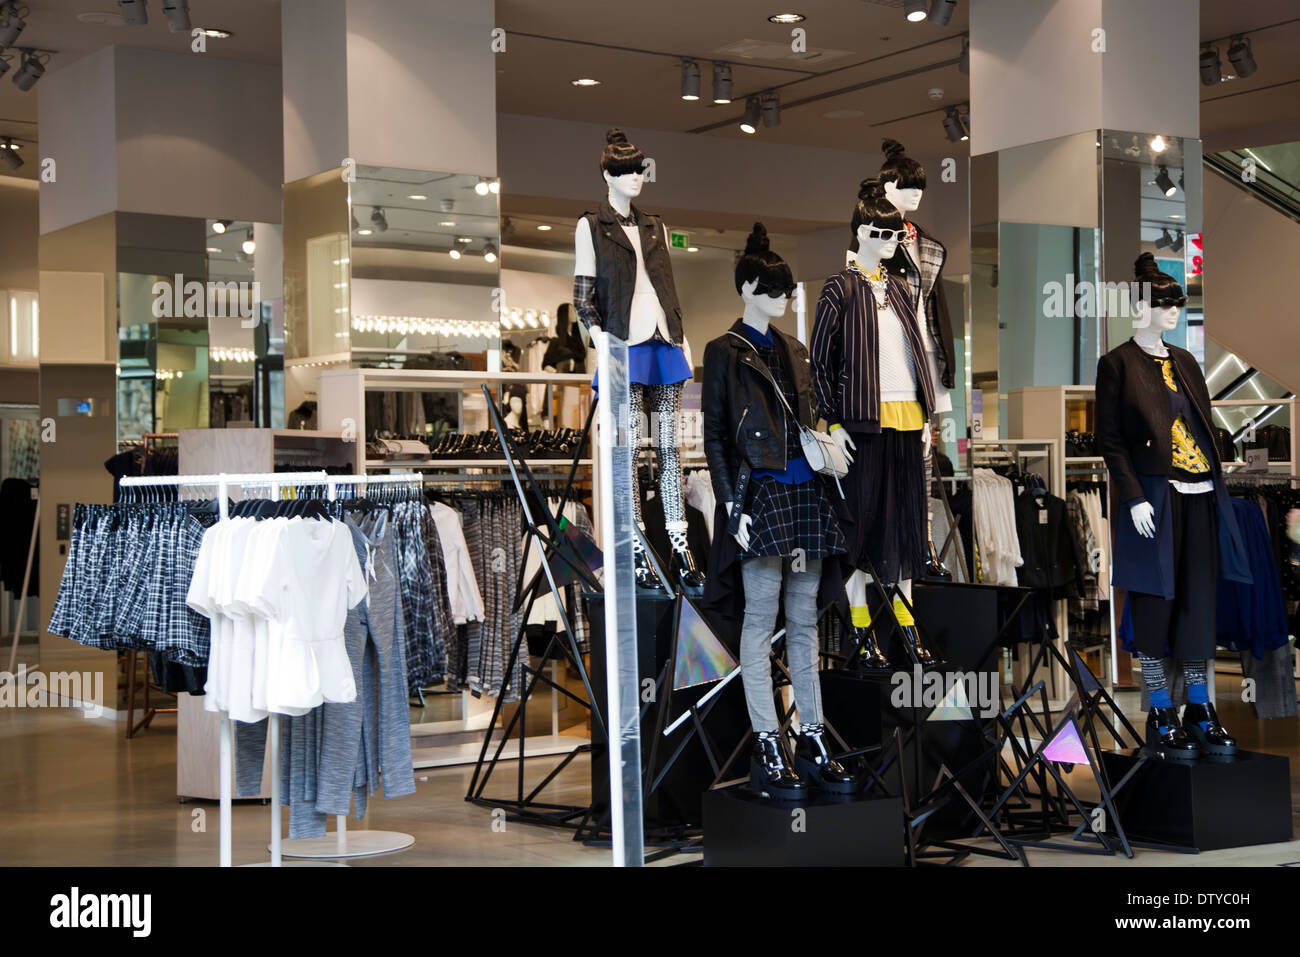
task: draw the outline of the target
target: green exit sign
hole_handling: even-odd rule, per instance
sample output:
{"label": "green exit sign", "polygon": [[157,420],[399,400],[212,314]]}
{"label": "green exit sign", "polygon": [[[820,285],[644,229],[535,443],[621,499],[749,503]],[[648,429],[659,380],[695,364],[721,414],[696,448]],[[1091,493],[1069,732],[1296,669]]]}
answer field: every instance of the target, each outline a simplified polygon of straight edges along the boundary
{"label": "green exit sign", "polygon": [[670,248],[685,250],[689,248],[689,233],[682,231],[669,231]]}

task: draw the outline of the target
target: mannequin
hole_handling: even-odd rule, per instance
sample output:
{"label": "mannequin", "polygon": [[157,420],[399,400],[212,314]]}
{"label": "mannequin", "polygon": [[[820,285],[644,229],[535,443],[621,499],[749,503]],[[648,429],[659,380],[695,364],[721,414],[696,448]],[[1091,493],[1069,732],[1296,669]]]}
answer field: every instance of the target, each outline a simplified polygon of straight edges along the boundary
{"label": "mannequin", "polygon": [[[682,386],[693,375],[684,353],[681,314],[673,280],[666,229],[658,217],[638,209],[632,202],[643,189],[645,157],[619,129],[610,129],[600,163],[608,194],[597,213],[586,213],[575,225],[574,306],[591,335],[610,334],[629,343],[628,368],[631,386],[630,439],[635,449],[639,443],[645,410],[656,428],[660,462],[660,485],[666,528],[672,548],[672,574],[680,586],[697,595],[705,582],[687,545],[678,444]],[[644,589],[662,588],[638,537],[633,544],[637,584]],[[639,496],[635,496],[636,523],[644,531]]]}
{"label": "mannequin", "polygon": [[[942,415],[953,411],[950,390],[954,386],[955,356],[954,339],[941,277],[947,251],[941,243],[910,221],[919,207],[926,187],[925,170],[917,161],[906,155],[904,147],[894,139],[884,139],[881,146],[885,157],[880,174],[886,197],[908,222],[909,232],[888,262],[889,271],[904,278],[908,286],[925,346],[927,362],[935,395],[935,405],[931,411],[932,423],[941,426]],[[928,577],[950,578],[939,562],[933,543],[930,497],[926,495],[927,539],[930,557],[926,570]],[[933,477],[933,437],[927,428],[924,437],[923,474],[928,486]]]}
{"label": "mannequin", "polygon": [[[848,557],[858,569],[846,583],[853,625],[861,642],[861,666],[878,672],[891,669],[872,629],[867,599],[867,567],[873,567],[886,587],[894,585],[910,600],[910,580],[924,571],[927,555],[924,513],[929,484],[922,467],[924,432],[936,400],[928,366],[917,358],[925,356],[924,340],[904,278],[884,266],[910,231],[900,211],[887,199],[881,180],[864,180],[850,226],[854,251],[847,269],[828,279],[818,303],[811,347],[817,402],[834,440],[851,464],[844,488],[851,522]],[[921,641],[905,603],[896,597],[893,611],[901,627],[903,645],[912,663],[933,667],[939,660]]]}
{"label": "mannequin", "polygon": [[[825,742],[820,699],[817,597],[824,559],[845,553],[845,544],[824,479],[813,472],[802,452],[798,428],[815,424],[807,351],[798,340],[771,326],[772,320],[784,315],[794,284],[789,266],[771,250],[764,225],[756,222],[735,271],[735,286],[744,305],[742,318],[706,347],[703,396],[705,452],[719,509],[714,521],[716,535],[731,535],[739,550],[714,547],[710,561],[719,565],[740,561],[744,595],[744,616],[740,642],[742,680],[754,735],[750,772],[750,785],[768,797],[796,798],[810,788],[838,793],[857,791],[857,778],[831,757]],[[792,767],[785,754],[774,696],[769,649],[784,591],[787,660],[800,723]],[[723,569],[710,567],[712,583]]]}
{"label": "mannequin", "polygon": [[508,408],[504,417],[505,425],[511,429],[519,429],[524,427],[523,420],[524,401],[522,396],[512,394],[509,398]]}
{"label": "mannequin", "polygon": [[[1186,299],[1178,282],[1158,269],[1153,254],[1143,252],[1134,265],[1141,293],[1135,304],[1135,336],[1102,357],[1098,364],[1096,440],[1107,464],[1120,506],[1117,513],[1113,584],[1126,590],[1125,631],[1130,626],[1152,708],[1147,715],[1146,742],[1148,749],[1169,759],[1192,760],[1202,754],[1232,755],[1238,745],[1221,724],[1209,696],[1205,661],[1214,657],[1217,578],[1250,582],[1249,570],[1212,434],[1209,396],[1201,369],[1190,352],[1165,343],[1163,335],[1174,328]],[[1168,690],[1162,661],[1167,656],[1182,661],[1189,700],[1180,721]]]}

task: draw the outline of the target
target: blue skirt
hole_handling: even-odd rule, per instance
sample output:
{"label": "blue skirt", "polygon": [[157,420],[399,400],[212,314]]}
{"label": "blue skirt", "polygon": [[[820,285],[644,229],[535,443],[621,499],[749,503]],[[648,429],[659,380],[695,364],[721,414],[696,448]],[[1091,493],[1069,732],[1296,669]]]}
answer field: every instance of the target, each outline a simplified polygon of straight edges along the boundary
{"label": "blue skirt", "polygon": [[[644,385],[658,385],[678,383],[691,380],[693,375],[681,347],[656,338],[628,347],[628,370],[630,383]],[[598,372],[593,378],[593,390],[599,391]]]}

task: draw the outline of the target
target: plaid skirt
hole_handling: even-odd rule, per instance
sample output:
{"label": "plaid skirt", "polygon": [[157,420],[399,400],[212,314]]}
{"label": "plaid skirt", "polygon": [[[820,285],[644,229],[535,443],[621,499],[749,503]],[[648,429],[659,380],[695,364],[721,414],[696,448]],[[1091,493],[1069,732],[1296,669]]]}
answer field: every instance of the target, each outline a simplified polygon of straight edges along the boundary
{"label": "plaid skirt", "polygon": [[798,484],[785,484],[767,475],[754,480],[745,513],[753,518],[750,528],[750,548],[740,553],[740,558],[767,557],[791,558],[799,554],[809,561],[847,552],[847,545],[823,479],[817,478]]}

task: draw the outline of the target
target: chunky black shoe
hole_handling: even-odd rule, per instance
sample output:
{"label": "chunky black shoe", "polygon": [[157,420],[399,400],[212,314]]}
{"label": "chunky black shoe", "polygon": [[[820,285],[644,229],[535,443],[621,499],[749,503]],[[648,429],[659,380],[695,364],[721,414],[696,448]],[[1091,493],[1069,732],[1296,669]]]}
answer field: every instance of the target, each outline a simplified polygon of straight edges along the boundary
{"label": "chunky black shoe", "polygon": [[823,725],[818,724],[801,731],[798,737],[795,752],[795,768],[800,777],[809,787],[823,791],[842,794],[855,793],[859,788],[858,778],[832,757],[825,746]]}
{"label": "chunky black shoe", "polygon": [[789,765],[781,748],[776,732],[755,733],[750,766],[750,786],[765,797],[786,800],[799,800],[808,794],[807,786]]}
{"label": "chunky black shoe", "polygon": [[634,561],[634,571],[636,584],[639,589],[652,590],[662,589],[663,585],[644,549],[634,549],[633,555]]}
{"label": "chunky black shoe", "polygon": [[878,643],[874,630],[867,628],[856,628],[860,642],[860,650],[857,658],[858,666],[867,671],[874,672],[892,672],[893,667],[881,650]]}
{"label": "chunky black shoe", "polygon": [[940,657],[928,649],[922,641],[914,626],[907,625],[900,628],[904,648],[911,661],[924,667],[934,667],[943,663]]}
{"label": "chunky black shoe", "polygon": [[1178,760],[1196,760],[1200,753],[1196,743],[1180,728],[1177,710],[1173,707],[1153,709],[1148,712],[1146,727],[1146,747],[1159,755]]}
{"label": "chunky black shoe", "polygon": [[702,594],[705,583],[705,575],[696,565],[689,548],[680,550],[674,549],[670,560],[670,577],[674,578],[686,592],[695,596]]}
{"label": "chunky black shoe", "polygon": [[[1186,734],[1202,753],[1210,755],[1230,756],[1237,754],[1237,742],[1220,723],[1213,705],[1209,703],[1201,704],[1188,703],[1185,708],[1182,718],[1182,727]],[[1207,725],[1202,727],[1202,721]]]}

